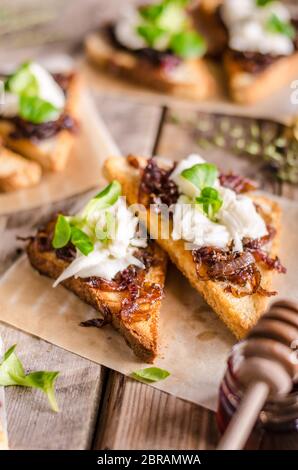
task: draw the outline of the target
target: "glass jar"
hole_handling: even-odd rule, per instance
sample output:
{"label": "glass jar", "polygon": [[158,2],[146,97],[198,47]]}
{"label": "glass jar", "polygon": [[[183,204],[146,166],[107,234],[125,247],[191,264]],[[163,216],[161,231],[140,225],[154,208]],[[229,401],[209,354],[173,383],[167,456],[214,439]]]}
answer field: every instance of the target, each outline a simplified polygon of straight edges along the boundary
{"label": "glass jar", "polygon": [[[263,450],[298,450],[298,388],[296,385],[291,393],[284,397],[267,402],[261,412],[254,428],[246,444],[245,449],[250,450],[262,449]],[[234,347],[228,361],[225,375],[220,386],[217,416],[217,422],[220,433],[223,433],[227,427],[229,422],[237,409],[243,395],[243,390],[237,378],[237,370],[240,363],[243,359],[243,348],[246,342],[242,342]]]}

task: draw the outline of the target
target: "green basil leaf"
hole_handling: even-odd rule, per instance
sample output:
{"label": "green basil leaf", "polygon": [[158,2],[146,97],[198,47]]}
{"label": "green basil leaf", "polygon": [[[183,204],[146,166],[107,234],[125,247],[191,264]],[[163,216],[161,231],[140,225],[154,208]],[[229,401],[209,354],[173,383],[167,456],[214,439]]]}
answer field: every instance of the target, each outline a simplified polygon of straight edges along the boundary
{"label": "green basil leaf", "polygon": [[204,55],[207,49],[206,46],[206,42],[204,38],[194,31],[182,31],[173,35],[170,41],[169,48],[178,56],[184,59],[188,59],[200,57]]}
{"label": "green basil leaf", "polygon": [[[149,22],[158,22],[162,16],[168,16],[168,12],[169,8],[173,7],[178,7],[181,9],[186,7],[190,0],[164,0],[164,1],[150,5],[141,6],[139,9],[140,14],[143,19]],[[171,16],[172,19],[172,15]]]}
{"label": "green basil leaf", "polygon": [[121,193],[121,185],[118,181],[114,180],[108,185],[104,189],[88,202],[82,212],[82,217],[87,218],[94,210],[98,210],[110,207],[116,203]]}
{"label": "green basil leaf", "polygon": [[38,94],[38,90],[39,88],[37,79],[34,75],[30,70],[29,65],[30,67],[30,62],[26,62],[19,67],[14,74],[10,75],[5,82],[5,90],[18,95],[24,94],[28,96],[33,96]]}
{"label": "green basil leaf", "polygon": [[189,181],[200,190],[207,186],[209,187],[213,186],[216,180],[218,173],[217,167],[213,164],[209,163],[204,163],[200,164],[197,164],[181,172],[181,176]]}
{"label": "green basil leaf", "polygon": [[94,247],[94,246],[92,242],[88,236],[80,229],[76,227],[72,226],[71,229],[71,241],[76,248],[78,248],[80,252],[86,256],[93,251]]}
{"label": "green basil leaf", "polygon": [[19,115],[24,119],[35,124],[39,124],[45,122],[56,120],[59,115],[59,110],[55,106],[48,102],[42,99],[37,96],[29,96],[25,94],[19,96]]}
{"label": "green basil leaf", "polygon": [[262,7],[266,6],[276,0],[256,0],[256,4],[258,7]]}
{"label": "green basil leaf", "polygon": [[147,21],[153,22],[157,20],[163,11],[166,4],[162,3],[158,3],[160,4],[157,4],[142,6],[139,8],[139,12],[143,19]]}
{"label": "green basil leaf", "polygon": [[132,377],[136,379],[137,380],[148,382],[155,382],[166,379],[170,374],[169,372],[163,369],[161,369],[157,367],[151,367],[136,371],[132,373]]}
{"label": "green basil leaf", "polygon": [[58,408],[55,396],[54,387],[55,381],[59,373],[60,372],[41,371],[30,373],[26,375],[25,374],[23,366],[21,362],[16,355],[15,352],[16,345],[14,345],[6,352],[0,365],[0,386],[11,386],[16,385],[41,389],[47,396],[53,410],[58,412]]}
{"label": "green basil leaf", "polygon": [[43,391],[47,396],[50,404],[53,411],[58,412],[59,410],[55,395],[55,382],[60,372],[54,371],[37,371],[26,375],[24,385],[30,387],[37,388]]}
{"label": "green basil leaf", "polygon": [[154,24],[148,23],[149,24],[145,24],[138,26],[136,30],[139,35],[144,39],[146,43],[149,47],[153,48],[158,40],[164,35],[166,31],[158,26]]}
{"label": "green basil leaf", "polygon": [[71,229],[70,224],[67,218],[64,216],[60,214],[57,219],[55,227],[54,236],[52,243],[52,246],[56,249],[62,248],[63,247],[67,245],[70,240],[71,236]]}
{"label": "green basil leaf", "polygon": [[14,352],[17,345],[13,345],[4,355],[3,359],[0,365],[0,385],[4,386],[15,385],[19,383],[12,378],[11,374],[13,374],[20,378],[24,377],[25,375],[23,367],[21,363],[17,357]]}
{"label": "green basil leaf", "polygon": [[219,194],[217,190],[211,187],[206,187],[202,189],[200,196],[196,198],[196,203],[201,204],[206,215],[212,220],[220,209],[223,203],[222,199]]}
{"label": "green basil leaf", "polygon": [[290,22],[282,21],[276,14],[272,14],[268,20],[266,24],[266,28],[268,32],[270,32],[274,34],[281,34],[286,36],[290,38],[290,39],[294,39],[295,35],[295,29],[291,23]]}

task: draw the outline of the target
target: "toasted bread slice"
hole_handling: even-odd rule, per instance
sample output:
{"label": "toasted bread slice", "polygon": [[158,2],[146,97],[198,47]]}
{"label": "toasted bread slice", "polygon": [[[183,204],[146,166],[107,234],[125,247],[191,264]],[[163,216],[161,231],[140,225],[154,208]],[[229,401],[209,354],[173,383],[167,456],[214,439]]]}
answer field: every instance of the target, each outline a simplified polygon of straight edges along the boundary
{"label": "toasted bread slice", "polygon": [[[39,140],[35,140],[22,138],[18,139],[13,138],[11,134],[15,129],[14,125],[10,120],[0,119],[0,135],[3,139],[4,143],[11,149],[27,158],[38,162],[44,170],[56,172],[64,169],[75,140],[75,135],[67,130],[62,130],[52,137],[47,139]],[[78,115],[78,108],[80,92],[82,85],[81,78],[75,75],[71,81],[68,91],[65,111],[75,119]]]}
{"label": "toasted bread slice", "polygon": [[42,172],[39,164],[30,161],[26,159],[6,148],[0,146],[0,191],[7,192],[36,185],[40,181]]}
{"label": "toasted bread slice", "polygon": [[[190,282],[193,287],[199,292],[234,334],[239,339],[243,338],[251,328],[255,325],[259,318],[265,311],[268,304],[268,297],[261,296],[260,294],[255,294],[240,298],[235,297],[231,294],[224,291],[225,283],[221,282],[199,280],[196,273],[195,265],[193,261],[191,251],[185,249],[183,240],[164,239],[160,237],[161,230],[163,225],[159,216],[149,218],[147,214],[141,211],[138,216],[146,223],[151,235],[168,254],[173,263],[177,266]],[[104,171],[107,178],[111,180],[115,178],[121,183],[123,193],[127,198],[129,203],[134,205],[138,200],[138,195],[140,179],[140,170],[131,167],[125,158],[117,157],[113,157],[106,160],[104,167]],[[279,244],[280,226],[280,210],[278,205],[274,202],[267,198],[254,196],[254,200],[261,205],[268,216],[267,222],[272,224],[277,229],[277,235],[272,243],[271,254],[274,257],[277,253]],[[262,286],[266,289],[270,290],[272,282],[272,278],[273,272],[269,270],[264,270],[262,266],[258,266],[262,275]],[[146,160],[136,157],[140,164],[144,168]]]}
{"label": "toasted bread slice", "polygon": [[115,48],[104,35],[104,33],[94,33],[87,36],[85,44],[88,58],[96,65],[107,71],[133,81],[141,85],[147,86],[162,92],[180,97],[200,100],[206,98],[214,93],[216,86],[216,82],[204,59],[199,59],[185,60],[179,65],[172,70],[167,72],[160,67],[156,67],[145,61],[139,59],[131,53]]}
{"label": "toasted bread slice", "polygon": [[254,74],[248,73],[242,69],[240,62],[239,64],[228,51],[224,55],[224,66],[228,77],[230,92],[233,99],[239,103],[248,104],[252,104],[269,96],[292,80],[297,77],[298,65],[298,52],[295,53],[289,56],[283,57],[278,59],[261,72]]}
{"label": "toasted bread slice", "polygon": [[[154,302],[150,307],[150,314],[148,319],[137,321],[126,321],[120,316],[121,307],[121,303],[125,296],[125,292],[111,291],[104,291],[97,287],[93,287],[80,278],[71,277],[61,284],[76,294],[82,300],[89,304],[104,315],[108,313],[111,317],[112,324],[122,335],[127,343],[141,360],[149,363],[153,362],[156,357],[158,350],[158,332],[159,314],[161,302],[160,300]],[[57,257],[54,250],[45,251],[40,249],[36,238],[29,242],[27,252],[31,265],[44,275],[56,279],[68,265],[69,262]],[[152,244],[154,262],[146,273],[144,283],[157,284],[163,289],[165,279],[167,258],[166,254],[156,244]]]}

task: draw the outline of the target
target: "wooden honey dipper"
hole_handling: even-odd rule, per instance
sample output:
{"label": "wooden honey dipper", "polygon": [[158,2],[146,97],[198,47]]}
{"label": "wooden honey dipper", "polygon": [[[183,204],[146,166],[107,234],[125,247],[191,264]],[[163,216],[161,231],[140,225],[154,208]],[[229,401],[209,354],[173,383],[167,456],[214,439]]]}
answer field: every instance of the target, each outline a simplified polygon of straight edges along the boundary
{"label": "wooden honey dipper", "polygon": [[240,405],[233,417],[217,448],[219,450],[238,450],[243,448],[268,397],[272,398],[284,396],[292,390],[293,384],[298,381],[298,359],[293,348],[298,345],[298,305],[288,301],[279,301],[274,303],[248,335],[243,345],[243,359],[236,371],[236,376],[245,391]]}

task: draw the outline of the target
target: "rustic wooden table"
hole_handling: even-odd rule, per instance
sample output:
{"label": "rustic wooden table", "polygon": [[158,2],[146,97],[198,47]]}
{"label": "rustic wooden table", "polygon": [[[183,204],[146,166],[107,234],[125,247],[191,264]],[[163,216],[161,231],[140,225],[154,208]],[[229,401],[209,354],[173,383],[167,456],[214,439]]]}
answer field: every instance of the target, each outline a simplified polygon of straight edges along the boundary
{"label": "rustic wooden table", "polygon": [[[211,449],[216,446],[218,435],[214,413],[130,379],[120,374],[1,323],[0,332],[6,348],[17,342],[19,355],[26,366],[35,369],[61,370],[57,383],[57,397],[61,410],[59,414],[52,413],[40,392],[14,387],[6,388],[9,440],[11,449]],[[195,135],[185,133],[177,122],[189,120],[194,112],[183,108],[171,110],[162,106],[141,103],[124,98],[115,98],[98,92],[94,97],[97,106],[118,146],[124,154],[131,152],[146,155],[158,153],[174,157],[198,150]],[[26,233],[60,209],[71,209],[78,198],[74,197],[54,205],[33,210],[0,217],[0,275],[19,257],[21,248],[16,239],[16,235]],[[276,194],[282,194],[292,198],[298,197],[298,191],[293,187],[272,181],[261,169],[260,161],[231,156],[225,162],[219,161],[220,157],[214,157],[215,162],[259,180],[263,188]],[[102,15],[101,20],[110,14],[109,9],[116,11],[119,0],[98,3],[93,0],[87,0],[91,6],[97,4]],[[86,6],[85,0],[76,0],[77,17],[81,19],[79,4]],[[63,21],[63,27],[74,30],[72,21]],[[6,5],[21,4],[22,0],[14,0]],[[97,25],[100,15],[95,16],[89,13]],[[174,114],[176,119],[176,125],[170,117]],[[2,47],[2,56],[8,56]]]}
{"label": "rustic wooden table", "polygon": [[[1,323],[0,332],[7,347],[17,342],[20,357],[29,368],[38,369],[61,370],[57,383],[57,397],[62,412],[53,414],[45,404],[44,397],[38,392],[15,387],[6,389],[9,438],[11,449],[211,449],[215,447],[218,437],[214,413],[130,379],[120,374]],[[98,93],[93,96],[98,110],[105,120],[116,142],[124,154],[131,152],[146,155],[158,153],[173,157],[197,150],[197,142],[193,134],[185,132],[182,123],[196,118],[195,111],[184,108],[170,109],[161,106],[144,104],[124,98],[117,98]],[[0,217],[1,244],[0,251],[1,272],[5,271],[21,253],[15,235],[24,233],[61,208],[71,209],[77,198],[73,197],[52,206]],[[231,156],[225,162],[219,161],[220,157],[215,155],[213,159],[225,167],[257,178],[263,187],[269,191],[294,198],[298,191],[293,187],[274,182],[261,169],[260,160]]]}

